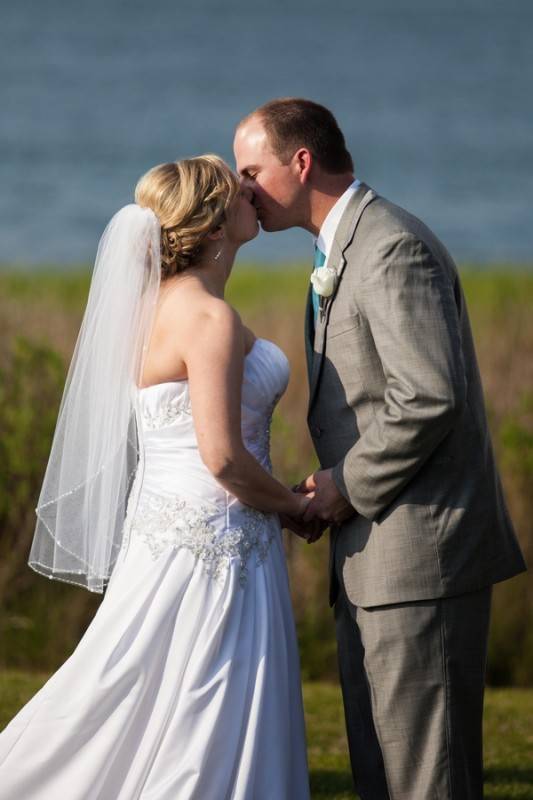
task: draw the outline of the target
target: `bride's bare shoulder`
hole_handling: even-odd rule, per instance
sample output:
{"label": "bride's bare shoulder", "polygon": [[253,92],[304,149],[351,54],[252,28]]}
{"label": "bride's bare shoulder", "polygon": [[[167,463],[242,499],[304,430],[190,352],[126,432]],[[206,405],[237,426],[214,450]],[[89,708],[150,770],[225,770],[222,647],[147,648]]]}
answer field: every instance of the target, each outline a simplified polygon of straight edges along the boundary
{"label": "bride's bare shoulder", "polygon": [[169,292],[167,297],[162,299],[160,310],[165,322],[165,327],[182,341],[192,342],[204,339],[206,335],[225,337],[244,337],[244,328],[239,314],[226,300],[214,296],[208,292],[194,285],[183,285],[179,291]]}

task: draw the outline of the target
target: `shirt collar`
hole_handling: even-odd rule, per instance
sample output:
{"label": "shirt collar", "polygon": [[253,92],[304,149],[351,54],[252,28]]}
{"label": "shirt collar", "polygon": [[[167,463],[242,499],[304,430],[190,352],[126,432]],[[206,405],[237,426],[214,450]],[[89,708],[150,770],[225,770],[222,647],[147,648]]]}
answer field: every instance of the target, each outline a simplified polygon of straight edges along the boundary
{"label": "shirt collar", "polygon": [[351,198],[360,186],[360,181],[356,178],[352,183],[338,199],[328,213],[320,229],[318,236],[315,241],[316,246],[325,254],[327,263],[336,231],[342,216]]}

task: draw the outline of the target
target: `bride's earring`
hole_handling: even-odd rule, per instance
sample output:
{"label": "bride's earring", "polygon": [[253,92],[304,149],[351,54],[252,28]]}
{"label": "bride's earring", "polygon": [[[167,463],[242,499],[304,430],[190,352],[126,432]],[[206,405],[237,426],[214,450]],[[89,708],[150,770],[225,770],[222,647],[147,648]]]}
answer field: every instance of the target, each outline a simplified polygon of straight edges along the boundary
{"label": "bride's earring", "polygon": [[220,248],[217,253],[213,256],[213,260],[217,261],[219,258],[223,250],[223,244],[221,244]]}

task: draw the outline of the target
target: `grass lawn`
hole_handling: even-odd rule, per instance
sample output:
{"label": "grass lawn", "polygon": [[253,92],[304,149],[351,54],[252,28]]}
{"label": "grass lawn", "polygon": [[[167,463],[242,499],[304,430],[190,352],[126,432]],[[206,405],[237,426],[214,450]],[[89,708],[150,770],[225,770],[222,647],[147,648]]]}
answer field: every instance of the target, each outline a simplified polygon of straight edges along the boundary
{"label": "grass lawn", "polygon": [[[521,689],[489,689],[486,694],[484,727],[485,737],[485,800],[533,800],[533,690]],[[312,793],[313,800],[346,800],[354,798],[343,723],[343,715],[339,689],[335,685],[323,683],[306,683],[304,688]]]}
{"label": "grass lawn", "polygon": [[[515,689],[488,689],[486,697],[485,728],[485,763],[486,777],[485,800],[533,800],[533,690]],[[324,683],[306,683],[304,687],[312,794],[313,800],[345,800],[354,798],[345,737],[340,692],[336,685]],[[14,671],[0,672],[0,728],[4,725],[44,682],[47,676]]]}

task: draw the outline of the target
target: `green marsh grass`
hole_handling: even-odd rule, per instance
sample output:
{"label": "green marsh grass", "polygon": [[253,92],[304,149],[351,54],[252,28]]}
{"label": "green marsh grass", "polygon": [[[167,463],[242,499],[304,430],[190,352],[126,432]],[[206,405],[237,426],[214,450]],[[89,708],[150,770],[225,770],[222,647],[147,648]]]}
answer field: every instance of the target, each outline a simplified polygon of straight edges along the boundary
{"label": "green marsh grass", "polygon": [[[99,598],[75,588],[47,581],[28,569],[26,562],[34,527],[34,513],[66,372],[83,313],[90,280],[88,270],[16,272],[4,270],[0,274],[0,668],[54,670],[72,650],[97,608]],[[533,307],[533,270],[502,267],[488,271],[464,270],[462,275],[477,348],[493,439],[512,516],[529,563],[533,560]],[[245,265],[237,266],[229,284],[228,297],[257,335],[273,339],[287,352],[293,377],[274,417],[272,444],[275,473],[290,485],[317,467],[306,425],[307,387],[303,332],[304,305],[308,286],[308,269],[291,265],[274,269]],[[301,650],[303,674],[309,681],[336,677],[336,661],[331,612],[327,605],[327,538],[312,547],[287,535],[285,540]],[[533,685],[533,588],[528,573],[495,587],[488,676],[492,685]]]}

